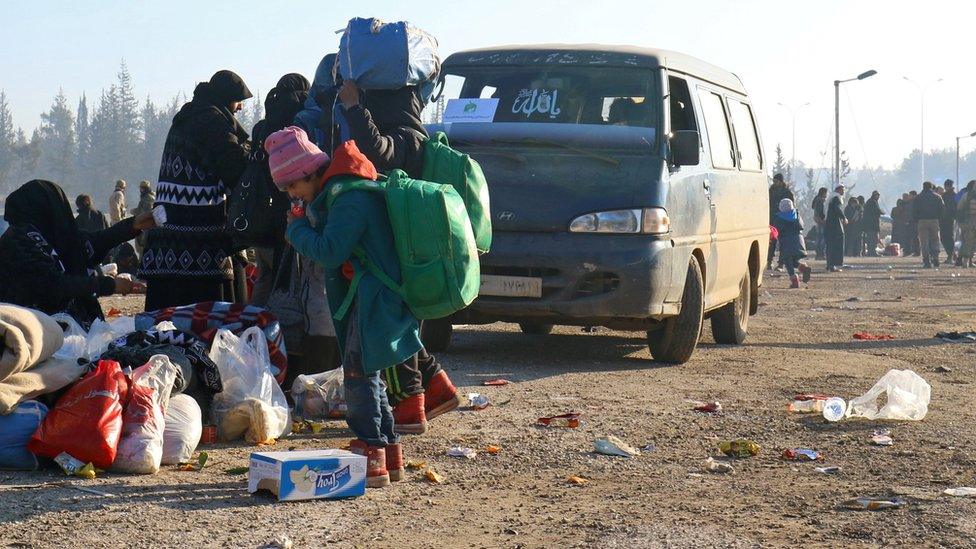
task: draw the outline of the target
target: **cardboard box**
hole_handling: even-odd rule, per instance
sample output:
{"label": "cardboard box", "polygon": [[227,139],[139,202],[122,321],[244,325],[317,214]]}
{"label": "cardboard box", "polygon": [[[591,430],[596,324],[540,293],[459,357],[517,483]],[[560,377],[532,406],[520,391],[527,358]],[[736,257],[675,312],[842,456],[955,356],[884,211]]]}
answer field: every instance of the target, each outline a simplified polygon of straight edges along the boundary
{"label": "cardboard box", "polygon": [[365,492],[367,463],[365,457],[343,450],[332,449],[328,450],[262,452],[251,453],[249,473],[249,492],[253,493],[262,490],[267,490],[276,495],[279,501],[291,501],[362,496]]}

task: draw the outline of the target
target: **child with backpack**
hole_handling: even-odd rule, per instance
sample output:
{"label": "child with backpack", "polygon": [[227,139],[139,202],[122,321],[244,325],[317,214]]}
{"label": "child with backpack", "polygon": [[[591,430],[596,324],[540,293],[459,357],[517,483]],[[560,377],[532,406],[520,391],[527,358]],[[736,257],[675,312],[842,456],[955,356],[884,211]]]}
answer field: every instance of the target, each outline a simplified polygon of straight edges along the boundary
{"label": "child with backpack", "polygon": [[800,260],[807,257],[803,233],[802,221],[797,214],[793,201],[788,198],[784,198],[779,202],[778,211],[773,219],[773,225],[778,232],[781,260],[786,268],[791,281],[791,289],[799,288],[800,278],[797,271],[801,273],[804,284],[810,281],[811,268]]}
{"label": "child with backpack", "polygon": [[[409,359],[421,349],[418,322],[399,295],[383,284],[364,264],[360,257],[364,257],[394,281],[400,281],[400,268],[384,198],[381,194],[359,190],[340,191],[339,185],[364,181],[375,182],[378,176],[375,166],[358,150],[355,141],[347,141],[336,149],[332,159],[311,142],[303,130],[293,126],[274,133],[265,141],[272,177],[276,186],[294,199],[303,199],[307,205],[304,217],[289,211],[286,238],[296,251],[319,262],[328,270],[326,284],[331,311],[343,309],[349,292],[355,294],[335,326],[343,359],[345,396],[348,408],[347,421],[356,438],[349,446],[352,451],[367,457],[367,486],[381,487],[404,477],[402,453],[394,427],[394,420],[380,372]],[[337,194],[330,207],[329,192]]]}
{"label": "child with backpack", "polygon": [[[355,141],[363,154],[380,172],[387,173],[400,168],[413,178],[421,178],[424,161],[424,148],[428,136],[421,120],[423,105],[417,86],[407,86],[394,90],[361,90],[354,81],[347,80],[330,94],[323,94],[323,126],[332,130],[325,132],[326,138],[340,148],[343,134]],[[458,407],[461,401],[456,388],[435,357],[422,348],[418,354],[384,371],[397,432],[407,434],[421,434],[427,431],[427,422]],[[332,119],[337,109],[341,112],[342,121]]]}

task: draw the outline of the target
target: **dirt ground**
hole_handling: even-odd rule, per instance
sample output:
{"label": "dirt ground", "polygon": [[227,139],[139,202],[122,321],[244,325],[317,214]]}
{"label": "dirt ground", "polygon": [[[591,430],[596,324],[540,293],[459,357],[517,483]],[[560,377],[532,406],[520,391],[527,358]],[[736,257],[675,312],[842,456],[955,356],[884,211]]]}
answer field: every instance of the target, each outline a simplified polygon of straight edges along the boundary
{"label": "dirt ground", "polygon": [[[976,409],[973,405],[976,344],[952,344],[932,338],[936,331],[976,329],[975,272],[960,269],[922,270],[918,260],[853,260],[854,268],[833,275],[816,273],[808,289],[788,290],[786,276],[766,276],[759,314],[751,319],[748,343],[739,348],[712,344],[708,327],[693,360],[679,367],[651,362],[642,334],[562,327],[551,336],[526,336],[511,325],[458,327],[452,349],[439,357],[461,390],[486,393],[495,404],[482,411],[462,411],[437,418],[425,436],[405,438],[406,458],[426,460],[447,479],[433,486],[414,470],[405,481],[352,500],[281,503],[246,493],[246,475],[228,475],[225,470],[246,465],[252,446],[219,444],[209,447],[211,463],[201,472],[179,472],[169,468],[153,476],[106,475],[78,483],[116,496],[99,496],[56,484],[64,479],[60,472],[0,473],[0,539],[9,547],[258,547],[284,535],[298,547],[538,547],[571,546],[631,547],[878,546],[976,546],[976,499],[943,496],[946,487],[976,486]],[[786,405],[796,392],[825,392],[849,398],[861,394],[889,369],[915,369],[933,386],[929,415],[921,422],[874,422],[853,419],[830,425],[818,416],[787,414]],[[763,447],[759,456],[735,461],[733,475],[702,474],[702,465],[721,439],[751,437]],[[277,449],[339,448],[349,437],[343,422],[335,421],[324,434],[295,436],[278,441]],[[612,433],[647,451],[632,460],[593,453],[593,439]],[[901,509],[875,512],[842,510],[838,503],[854,496],[902,497],[908,504]],[[816,473],[817,464],[784,462],[779,455],[787,447],[811,447],[826,454],[824,465],[843,467],[839,476]],[[536,428],[536,417],[581,411],[584,423],[576,430]],[[481,453],[472,461],[445,456],[445,449],[460,444],[478,449],[494,443],[502,448],[497,457]],[[707,415],[690,411],[694,401],[721,401],[724,414]],[[856,330],[891,333],[895,341],[859,342],[851,338]],[[871,446],[871,432],[884,426],[892,429],[893,447]],[[514,382],[505,387],[482,387],[480,382],[501,376]],[[592,480],[582,487],[568,483],[571,474]]]}

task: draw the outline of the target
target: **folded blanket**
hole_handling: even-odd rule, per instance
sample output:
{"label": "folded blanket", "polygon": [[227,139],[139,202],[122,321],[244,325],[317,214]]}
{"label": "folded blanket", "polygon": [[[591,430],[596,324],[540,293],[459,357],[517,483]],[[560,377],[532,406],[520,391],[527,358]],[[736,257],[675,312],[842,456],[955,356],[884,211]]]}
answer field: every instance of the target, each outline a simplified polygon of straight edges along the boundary
{"label": "folded blanket", "polygon": [[71,384],[85,373],[87,365],[79,365],[77,360],[51,357],[26,371],[15,374],[0,382],[0,416],[11,412],[22,402],[39,396],[57,391]]}
{"label": "folded blanket", "polygon": [[63,344],[63,330],[50,316],[35,310],[8,304],[0,304],[0,338],[2,345],[0,352],[0,383],[11,376],[27,370],[52,356]]}

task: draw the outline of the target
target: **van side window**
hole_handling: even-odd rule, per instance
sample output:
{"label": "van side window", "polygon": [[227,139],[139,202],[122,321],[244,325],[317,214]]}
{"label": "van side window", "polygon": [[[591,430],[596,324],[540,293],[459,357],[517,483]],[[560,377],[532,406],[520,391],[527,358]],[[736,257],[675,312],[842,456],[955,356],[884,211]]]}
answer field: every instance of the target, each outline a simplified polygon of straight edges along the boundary
{"label": "van side window", "polygon": [[708,137],[709,147],[713,168],[730,169],[735,167],[731,135],[727,120],[723,99],[719,94],[699,88],[698,92]]}
{"label": "van side window", "polygon": [[752,112],[750,106],[737,100],[729,99],[729,106],[733,127],[735,131],[736,141],[740,156],[740,169],[760,171],[762,167],[762,159]]}
{"label": "van side window", "polygon": [[668,80],[669,95],[668,100],[668,106],[670,115],[671,131],[688,130],[698,131],[698,127],[690,94],[687,82],[682,78],[669,75]]}

